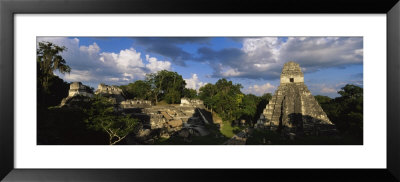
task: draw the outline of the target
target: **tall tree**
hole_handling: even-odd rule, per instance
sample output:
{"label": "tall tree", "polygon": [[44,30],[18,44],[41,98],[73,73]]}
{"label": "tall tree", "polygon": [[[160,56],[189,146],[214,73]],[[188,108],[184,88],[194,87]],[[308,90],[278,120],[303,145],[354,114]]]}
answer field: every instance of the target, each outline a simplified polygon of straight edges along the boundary
{"label": "tall tree", "polygon": [[257,113],[257,107],[260,101],[261,101],[261,97],[258,97],[252,94],[246,94],[248,95],[244,95],[243,101],[240,105],[240,113],[241,117],[247,120],[256,120],[254,119],[258,117],[256,115]]}
{"label": "tall tree", "polygon": [[150,83],[152,91],[152,95],[153,95],[156,102],[156,104],[159,100],[164,99],[169,103],[179,103],[183,93],[186,83],[182,77],[182,76],[175,72],[164,70],[163,70],[156,73],[150,74],[147,75],[146,80]]}
{"label": "tall tree", "polygon": [[224,120],[229,121],[233,119],[237,119],[239,117],[238,113],[239,107],[243,100],[244,94],[239,90],[243,87],[239,84],[233,84],[232,81],[229,81],[223,78],[217,81],[215,85],[211,84],[207,84],[199,89],[200,91],[199,95],[202,100],[207,107],[210,108],[219,114]]}
{"label": "tall tree", "polygon": [[194,89],[188,88],[184,88],[183,93],[183,97],[190,98],[188,99],[193,99],[197,98],[197,91]]}
{"label": "tall tree", "polygon": [[138,80],[133,83],[129,83],[128,85],[124,85],[120,86],[123,91],[125,95],[128,99],[134,99],[134,98],[138,99],[142,99],[147,100],[151,95],[151,91],[150,93],[151,87],[151,85],[147,82],[142,80]]}
{"label": "tall tree", "polygon": [[203,100],[204,103],[207,108],[211,109],[212,112],[215,104],[214,96],[217,94],[218,90],[214,84],[209,83],[205,85],[201,87],[200,86],[199,92],[199,96],[201,100]]}
{"label": "tall tree", "polygon": [[72,70],[71,69],[66,63],[65,59],[60,55],[62,52],[66,50],[66,47],[62,46],[61,47],[50,42],[39,42],[37,50],[37,55],[38,73],[39,78],[45,91],[47,91],[49,86],[48,84],[50,77],[54,76],[54,71],[57,70],[61,73],[64,74],[64,73],[68,73]]}

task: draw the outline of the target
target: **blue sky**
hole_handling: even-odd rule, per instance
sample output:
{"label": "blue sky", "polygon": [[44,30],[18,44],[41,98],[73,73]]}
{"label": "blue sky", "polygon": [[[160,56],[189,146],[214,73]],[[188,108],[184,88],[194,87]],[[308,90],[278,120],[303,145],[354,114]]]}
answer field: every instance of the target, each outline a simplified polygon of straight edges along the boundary
{"label": "blue sky", "polygon": [[338,97],[337,91],[346,84],[363,85],[363,37],[38,37],[37,41],[49,41],[61,46],[67,47],[67,51],[61,54],[72,69],[71,73],[63,75],[55,73],[68,82],[79,81],[96,89],[99,83],[105,83],[111,85],[118,85],[127,84],[140,79],[144,79],[146,74],[155,72],[165,69],[177,72],[185,78],[188,88],[198,89],[206,83],[214,83],[221,78],[226,78],[236,83],[242,84],[244,93],[251,93],[259,96],[265,93],[273,93],[279,84],[279,77],[283,64],[288,61],[294,61],[299,63],[305,75],[305,82],[313,95],[324,95],[332,97]]}

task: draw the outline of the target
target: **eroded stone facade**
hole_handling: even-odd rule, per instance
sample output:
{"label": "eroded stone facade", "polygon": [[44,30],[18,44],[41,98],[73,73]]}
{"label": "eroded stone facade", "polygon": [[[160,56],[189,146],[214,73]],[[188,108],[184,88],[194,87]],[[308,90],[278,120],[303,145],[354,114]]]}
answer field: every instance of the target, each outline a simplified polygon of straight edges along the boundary
{"label": "eroded stone facade", "polygon": [[116,104],[121,102],[124,101],[125,101],[125,96],[124,98],[122,89],[116,86],[111,86],[103,84],[99,84],[97,89],[95,92],[96,95],[100,95],[106,97],[112,98],[116,101],[114,101]]}
{"label": "eroded stone facade", "polygon": [[76,101],[85,101],[94,96],[89,86],[84,85],[80,82],[72,82],[70,85],[69,93],[67,97],[63,99],[62,100],[60,106],[63,106],[68,105],[73,102]]}

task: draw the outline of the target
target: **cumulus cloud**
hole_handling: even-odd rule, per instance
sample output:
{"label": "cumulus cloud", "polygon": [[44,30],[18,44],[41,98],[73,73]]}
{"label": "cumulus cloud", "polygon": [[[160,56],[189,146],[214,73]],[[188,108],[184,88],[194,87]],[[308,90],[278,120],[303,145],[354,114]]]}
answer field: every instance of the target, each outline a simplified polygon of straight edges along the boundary
{"label": "cumulus cloud", "polygon": [[273,79],[279,78],[282,67],[285,62],[292,61],[298,62],[305,72],[314,72],[329,67],[344,67],[349,65],[362,64],[363,60],[363,39],[360,37],[291,37],[287,38],[277,37],[257,37],[255,38],[242,38],[242,48],[228,48],[216,51],[206,47],[198,49],[199,58],[196,60],[208,62],[214,70],[214,77],[238,77],[254,79],[254,78]]}
{"label": "cumulus cloud", "polygon": [[147,67],[152,73],[155,72],[163,70],[170,70],[171,68],[171,63],[168,61],[158,61],[157,58],[153,57],[151,57],[148,55],[146,55],[146,60],[150,63],[146,65],[146,69]]}
{"label": "cumulus cloud", "polygon": [[260,85],[254,84],[256,85],[251,86],[244,90],[245,93],[250,93],[255,95],[260,96],[266,93],[274,93],[274,92],[276,88],[277,87],[269,83],[264,83],[266,84]]}
{"label": "cumulus cloud", "polygon": [[100,46],[96,43],[87,46],[81,45],[78,38],[71,39],[64,37],[39,37],[36,42],[48,41],[61,46],[65,46],[67,50],[61,54],[68,64],[72,69],[71,73],[63,75],[58,73],[57,74],[68,82],[81,81],[93,84],[92,86],[99,83],[103,83],[115,85],[130,83],[138,79],[144,79],[147,72],[148,73],[155,72],[164,69],[170,69],[172,64],[168,61],[160,61],[153,57],[146,55],[146,63],[144,63],[141,57],[141,53],[133,48],[120,50],[119,52],[102,52]]}
{"label": "cumulus cloud", "polygon": [[192,77],[187,79],[184,79],[186,83],[186,88],[194,89],[198,91],[199,88],[207,84],[205,83],[200,81],[197,75],[198,74],[192,74]]}

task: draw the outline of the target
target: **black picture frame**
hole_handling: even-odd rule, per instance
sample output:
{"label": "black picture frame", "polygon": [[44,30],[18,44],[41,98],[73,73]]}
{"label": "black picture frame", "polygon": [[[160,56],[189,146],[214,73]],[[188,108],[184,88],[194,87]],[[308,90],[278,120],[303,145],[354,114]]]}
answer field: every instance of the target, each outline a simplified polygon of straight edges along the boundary
{"label": "black picture frame", "polygon": [[[359,181],[363,180],[382,181],[400,181],[400,152],[399,148],[400,140],[400,114],[399,109],[400,99],[398,95],[400,90],[399,77],[400,59],[400,40],[399,31],[400,3],[396,0],[381,1],[375,0],[306,0],[302,1],[286,0],[270,0],[266,1],[248,0],[221,0],[217,1],[209,0],[171,0],[167,1],[159,0],[54,0],[0,0],[0,134],[0,179],[7,181],[121,181],[214,181],[233,179],[239,181],[259,180],[286,181]],[[70,14],[103,13],[317,13],[343,13],[378,13],[387,14],[387,118],[382,117],[382,120],[387,119],[387,169],[229,169],[111,169],[14,169],[14,56],[14,14],[21,13],[66,13]]]}

